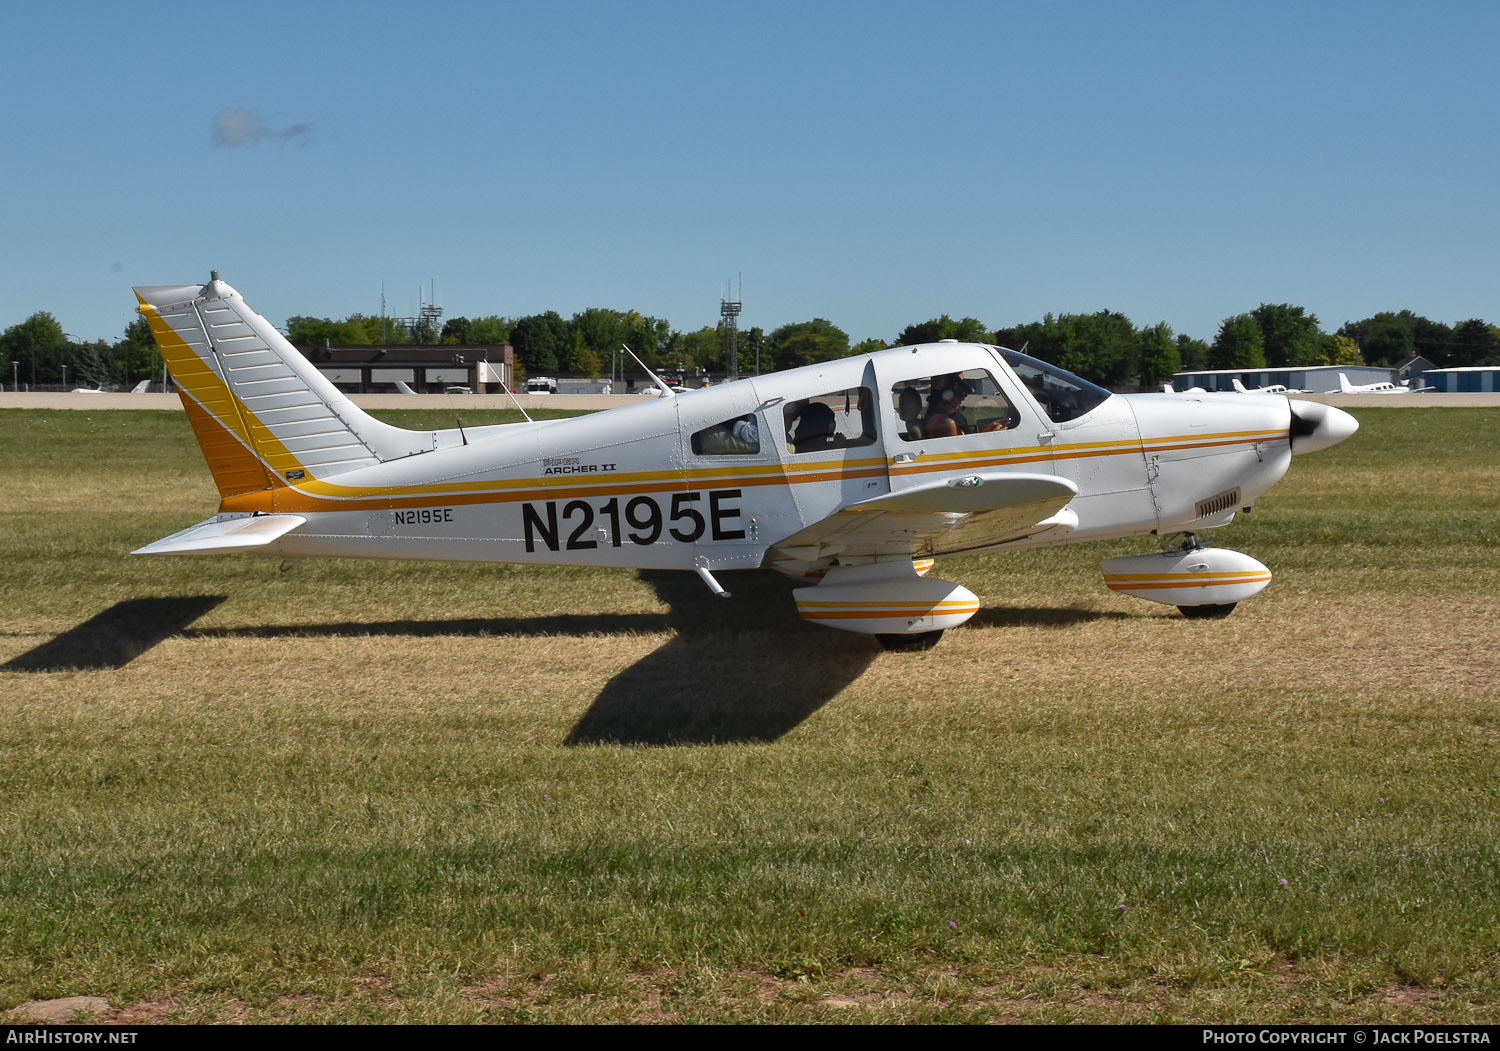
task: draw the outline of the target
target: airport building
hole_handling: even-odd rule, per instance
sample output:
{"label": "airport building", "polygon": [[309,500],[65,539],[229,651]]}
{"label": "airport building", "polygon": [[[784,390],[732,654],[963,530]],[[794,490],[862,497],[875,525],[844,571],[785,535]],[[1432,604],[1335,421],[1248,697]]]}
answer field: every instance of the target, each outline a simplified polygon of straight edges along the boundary
{"label": "airport building", "polygon": [[1351,384],[1358,385],[1393,381],[1393,370],[1387,367],[1360,365],[1337,365],[1333,366],[1307,366],[1245,370],[1241,369],[1184,371],[1174,374],[1171,381],[1174,389],[1180,392],[1196,387],[1209,391],[1234,391],[1233,380],[1238,379],[1246,388],[1253,389],[1275,385],[1317,393],[1340,391],[1339,373],[1343,373]]}
{"label": "airport building", "polygon": [[499,393],[504,389],[513,389],[514,353],[510,344],[496,345],[458,345],[326,346],[297,349],[345,394],[399,393],[401,382],[417,393],[438,393],[458,389],[476,393]]}
{"label": "airport building", "polygon": [[1421,383],[1425,386],[1430,386],[1439,392],[1454,393],[1500,392],[1500,366],[1472,366],[1427,370],[1422,374]]}

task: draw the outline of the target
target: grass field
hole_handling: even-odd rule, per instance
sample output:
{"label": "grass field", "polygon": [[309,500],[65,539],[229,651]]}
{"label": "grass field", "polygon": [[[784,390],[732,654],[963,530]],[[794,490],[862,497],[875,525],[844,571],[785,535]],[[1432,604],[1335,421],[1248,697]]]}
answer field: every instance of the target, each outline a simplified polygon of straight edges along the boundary
{"label": "grass field", "polygon": [[978,593],[985,609],[927,654],[885,654],[867,640],[802,624],[780,579],[726,573],[733,601],[717,601],[692,575],[397,563],[129,558],[127,551],[209,516],[217,497],[179,413],[0,411],[4,597],[0,620],[0,1009],[47,996],[103,995],[123,1021],[1495,1021],[1500,990],[1500,513],[1500,412],[1482,409],[1364,409],[1355,439],[1294,462],[1287,479],[1214,540],[1256,556],[1278,575],[1266,592],[1224,621],[1195,621],[1104,589],[1098,560],[1152,549],[1150,538],[944,562],[941,572]]}

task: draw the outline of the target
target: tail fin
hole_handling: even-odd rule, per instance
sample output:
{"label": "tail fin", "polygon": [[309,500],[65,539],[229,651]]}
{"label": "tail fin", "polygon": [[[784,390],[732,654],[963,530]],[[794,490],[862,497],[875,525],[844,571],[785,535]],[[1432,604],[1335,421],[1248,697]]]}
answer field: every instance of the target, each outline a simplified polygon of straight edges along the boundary
{"label": "tail fin", "polygon": [[1350,393],[1354,392],[1354,388],[1343,372],[1339,372],[1340,388],[1340,392],[1345,393]]}
{"label": "tail fin", "polygon": [[1238,377],[1233,377],[1231,381],[1234,391],[1241,393],[1249,393],[1248,389],[1247,389]]}
{"label": "tail fin", "polygon": [[207,285],[143,286],[134,289],[157,344],[173,378],[222,498],[330,477],[433,447],[433,434],[396,428],[369,417],[331,384],[270,324],[214,273]]}

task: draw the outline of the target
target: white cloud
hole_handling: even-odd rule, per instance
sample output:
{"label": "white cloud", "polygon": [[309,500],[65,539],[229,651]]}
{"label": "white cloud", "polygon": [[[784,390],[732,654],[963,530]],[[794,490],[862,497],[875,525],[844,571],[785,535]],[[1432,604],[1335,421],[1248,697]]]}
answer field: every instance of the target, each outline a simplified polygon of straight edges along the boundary
{"label": "white cloud", "polygon": [[261,115],[252,110],[232,106],[221,109],[213,118],[211,136],[213,145],[231,147],[250,146],[270,141],[301,146],[311,141],[313,125],[307,122],[301,122],[282,129],[273,129]]}

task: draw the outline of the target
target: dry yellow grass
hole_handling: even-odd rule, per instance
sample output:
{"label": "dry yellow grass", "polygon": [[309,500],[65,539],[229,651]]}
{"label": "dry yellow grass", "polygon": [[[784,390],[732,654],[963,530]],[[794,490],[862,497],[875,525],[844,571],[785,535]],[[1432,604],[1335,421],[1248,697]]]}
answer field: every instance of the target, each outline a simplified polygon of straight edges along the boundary
{"label": "dry yellow grass", "polygon": [[[90,421],[66,428],[62,449],[19,481],[4,525],[8,601],[0,614],[0,827],[5,833],[0,899],[0,1007],[47,995],[105,994],[124,1020],[952,1020],[1478,1020],[1493,1013],[1500,925],[1496,636],[1495,436],[1477,415],[1445,435],[1373,413],[1358,440],[1389,445],[1298,459],[1288,480],[1221,540],[1256,554],[1278,574],[1268,591],[1223,622],[1197,622],[1102,589],[1097,559],[1147,546],[1137,541],[945,562],[985,608],[930,653],[900,655],[798,622],[782,580],[736,573],[723,603],[690,575],[373,563],[307,563],[287,573],[256,559],[140,560],[124,551],[203,517],[213,502],[185,434],[139,423],[153,456],[118,448],[123,427]],[[0,418],[15,437],[59,426]]]}

